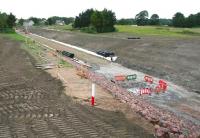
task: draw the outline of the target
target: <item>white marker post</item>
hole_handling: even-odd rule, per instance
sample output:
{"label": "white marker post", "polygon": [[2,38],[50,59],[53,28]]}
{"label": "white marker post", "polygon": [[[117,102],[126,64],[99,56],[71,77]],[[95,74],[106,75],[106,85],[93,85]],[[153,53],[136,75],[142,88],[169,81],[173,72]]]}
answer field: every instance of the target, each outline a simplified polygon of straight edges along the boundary
{"label": "white marker post", "polygon": [[95,85],[96,84],[92,83],[92,94],[91,101],[91,105],[94,106],[95,100]]}

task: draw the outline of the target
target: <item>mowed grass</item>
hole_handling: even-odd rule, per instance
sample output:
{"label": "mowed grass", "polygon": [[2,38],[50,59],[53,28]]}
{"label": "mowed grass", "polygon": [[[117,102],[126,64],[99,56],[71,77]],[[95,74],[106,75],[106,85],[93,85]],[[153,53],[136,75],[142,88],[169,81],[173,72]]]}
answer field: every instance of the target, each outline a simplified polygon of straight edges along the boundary
{"label": "mowed grass", "polygon": [[73,30],[72,25],[51,25],[53,26],[49,26],[46,28],[52,29],[64,31],[67,30]]}
{"label": "mowed grass", "polygon": [[26,38],[23,36],[16,33],[1,33],[0,35],[4,37],[7,37],[13,40],[20,41],[21,42],[25,42]]}
{"label": "mowed grass", "polygon": [[141,26],[125,25],[116,25],[117,32],[122,33],[126,33],[138,35],[145,36],[143,35],[156,36],[169,36],[178,37],[195,36],[200,36],[200,28],[178,28],[163,26]]}
{"label": "mowed grass", "polygon": [[[127,25],[115,25],[116,30],[117,30],[116,32],[112,32],[112,34],[119,33],[125,33],[133,35],[146,36],[156,36],[181,37],[187,37],[196,36],[200,36],[200,27],[198,28],[179,28],[164,26],[145,26]],[[46,28],[53,29],[63,31],[70,31],[81,32],[76,29],[72,29],[74,28],[70,25],[52,25],[54,26],[49,26]],[[105,35],[111,33],[102,33]],[[85,33],[87,32],[83,32],[81,33]],[[92,35],[97,35],[95,34],[94,34]]]}

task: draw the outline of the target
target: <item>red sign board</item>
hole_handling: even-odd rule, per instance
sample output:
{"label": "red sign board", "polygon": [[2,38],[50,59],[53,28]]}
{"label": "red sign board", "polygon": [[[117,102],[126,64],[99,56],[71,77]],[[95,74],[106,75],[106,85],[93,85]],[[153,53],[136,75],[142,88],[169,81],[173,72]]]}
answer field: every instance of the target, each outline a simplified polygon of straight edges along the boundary
{"label": "red sign board", "polygon": [[145,82],[152,83],[153,83],[153,77],[149,76],[146,75],[144,78]]}
{"label": "red sign board", "polygon": [[118,81],[122,81],[126,80],[126,76],[124,75],[117,75],[119,76],[115,76],[115,80]]}

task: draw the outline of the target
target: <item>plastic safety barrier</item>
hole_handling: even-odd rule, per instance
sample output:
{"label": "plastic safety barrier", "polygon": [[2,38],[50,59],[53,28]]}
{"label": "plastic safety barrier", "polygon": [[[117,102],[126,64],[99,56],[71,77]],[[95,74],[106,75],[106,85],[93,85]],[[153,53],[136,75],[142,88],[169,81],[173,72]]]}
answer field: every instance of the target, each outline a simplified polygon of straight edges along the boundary
{"label": "plastic safety barrier", "polygon": [[125,81],[126,80],[126,76],[124,75],[117,75],[119,76],[115,76],[115,80],[118,81]]}
{"label": "plastic safety barrier", "polygon": [[153,82],[153,77],[146,75],[144,78],[145,81],[152,84]]}
{"label": "plastic safety barrier", "polygon": [[126,78],[128,80],[136,80],[137,79],[137,75],[135,74],[131,75],[127,75]]}
{"label": "plastic safety barrier", "polygon": [[140,95],[147,94],[151,95],[152,91],[152,89],[150,88],[142,88],[144,89],[140,89]]}

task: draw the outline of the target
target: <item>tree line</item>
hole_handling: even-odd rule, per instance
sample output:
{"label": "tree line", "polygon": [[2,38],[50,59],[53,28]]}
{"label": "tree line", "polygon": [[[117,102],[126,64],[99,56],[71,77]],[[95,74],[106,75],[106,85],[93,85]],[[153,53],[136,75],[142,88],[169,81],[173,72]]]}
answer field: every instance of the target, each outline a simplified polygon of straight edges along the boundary
{"label": "tree line", "polygon": [[116,22],[116,18],[115,13],[110,10],[105,9],[101,11],[91,9],[87,9],[87,10],[79,14],[79,16],[76,16],[73,26],[75,28],[89,28],[93,29],[97,32],[99,33],[106,32],[111,32],[115,30],[114,26]]}
{"label": "tree line", "polygon": [[45,24],[48,25],[54,25],[58,22],[56,21],[61,21],[65,24],[67,25],[73,23],[74,22],[74,18],[72,17],[67,18],[69,17],[64,17],[52,16],[54,17],[50,17],[46,20]]}
{"label": "tree line", "polygon": [[144,10],[145,11],[142,11],[135,16],[135,18],[125,19],[124,18],[122,19],[117,20],[117,23],[115,24],[122,25],[136,25],[140,26],[149,25],[172,25],[172,20],[170,19],[165,19],[159,18],[159,15],[157,14],[153,14],[150,18],[149,20],[148,16],[149,18],[149,14],[148,11]]}
{"label": "tree line", "polygon": [[200,12],[196,14],[191,14],[187,17],[183,16],[185,15],[179,12],[177,12],[174,16],[172,20],[174,28],[175,27],[190,27],[188,28],[195,27],[199,27],[200,25]]}
{"label": "tree line", "polygon": [[187,17],[185,17],[183,13],[178,12],[174,15],[172,19],[160,19],[158,15],[159,14],[153,14],[149,19],[149,15],[148,11],[144,10],[140,12],[135,16],[135,19],[121,19],[117,21],[117,24],[122,25],[134,25],[134,24],[139,26],[152,25],[165,25],[177,27],[189,27],[187,28],[196,27],[200,27],[200,12],[196,14],[191,14]]}
{"label": "tree line", "polygon": [[135,16],[136,23],[138,26],[153,25],[166,25],[171,26],[172,24],[172,20],[170,19],[160,19],[159,15],[157,14],[152,14],[150,18],[149,19],[149,15],[148,11],[144,10],[140,12]]}
{"label": "tree line", "polygon": [[0,32],[5,32],[13,30],[12,29],[15,25],[16,18],[11,12],[10,14],[2,13],[0,11]]}
{"label": "tree line", "polygon": [[31,17],[28,19],[19,19],[17,20],[15,16],[11,13],[9,14],[2,12],[0,12],[0,30],[1,32],[13,28],[16,24],[16,19],[17,21],[17,25],[21,25],[22,26],[25,21],[33,21],[33,22],[35,26],[40,25],[54,25],[58,23],[68,24],[72,24],[73,28],[76,28],[84,30],[85,29],[91,30],[99,33],[106,32],[110,32],[115,31],[114,25],[116,24],[121,25],[136,25],[140,26],[151,25],[165,25],[177,27],[200,27],[200,12],[195,14],[191,14],[187,17],[185,17],[183,13],[178,12],[174,15],[172,19],[160,19],[158,14],[152,14],[149,19],[149,15],[148,11],[144,10],[136,14],[135,18],[123,19],[121,19],[117,20],[115,14],[115,13],[110,10],[105,9],[101,11],[96,10],[92,9],[87,9],[87,10],[81,13],[77,16],[76,15],[75,19],[72,17],[62,17],[54,16],[50,17],[47,19],[43,18]]}

